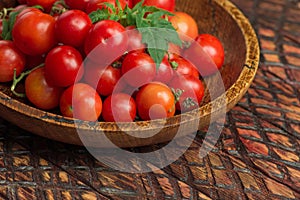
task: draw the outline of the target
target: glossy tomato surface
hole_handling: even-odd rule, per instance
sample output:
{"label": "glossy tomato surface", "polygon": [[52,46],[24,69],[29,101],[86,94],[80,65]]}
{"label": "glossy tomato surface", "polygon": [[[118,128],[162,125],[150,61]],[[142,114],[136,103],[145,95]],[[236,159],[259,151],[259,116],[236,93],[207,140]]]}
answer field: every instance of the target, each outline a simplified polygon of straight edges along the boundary
{"label": "glossy tomato surface", "polygon": [[25,92],[26,96],[31,103],[38,108],[45,110],[48,110],[56,108],[59,105],[60,97],[65,88],[53,86],[48,84],[45,77],[45,72],[44,67],[40,68],[36,69],[33,71],[26,77],[25,82]]}
{"label": "glossy tomato surface", "polygon": [[55,23],[55,19],[50,15],[37,11],[29,11],[21,16],[17,19],[12,30],[12,37],[15,44],[23,53],[30,55],[41,55],[48,52],[52,48],[55,46],[56,42],[54,32]]}
{"label": "glossy tomato surface", "polygon": [[136,104],[134,100],[130,95],[123,93],[114,93],[105,99],[103,103],[102,118],[103,116],[104,121],[111,122],[131,122],[135,120],[136,114]]}
{"label": "glossy tomato surface", "polygon": [[84,71],[82,64],[82,57],[79,51],[73,47],[65,45],[61,46],[58,46],[52,49],[47,55],[45,61],[45,75],[48,82],[53,85],[61,87],[67,87],[73,84],[81,79],[83,75]]}
{"label": "glossy tomato surface", "polygon": [[105,67],[111,64],[115,60],[116,60],[125,53],[127,49],[128,39],[125,29],[121,24],[115,21],[111,20],[102,20],[93,25],[90,30],[86,38],[84,45],[84,51],[88,58],[96,62]]}
{"label": "glossy tomato surface", "polygon": [[126,55],[122,63],[122,74],[124,78],[125,81],[130,85],[134,87],[139,87],[145,84],[151,82],[154,78],[156,74],[156,65],[153,60],[150,56],[149,54],[137,52],[133,52]]}
{"label": "glossy tomato surface", "polygon": [[84,42],[89,31],[92,25],[91,19],[89,17],[86,13],[80,10],[69,10],[58,16],[58,17],[55,24],[55,36],[58,42],[75,47],[79,47],[83,46]]}
{"label": "glossy tomato surface", "polygon": [[151,120],[165,118],[169,117],[174,116],[175,112],[175,98],[170,88],[166,85],[162,83],[158,82],[152,82],[145,85],[137,92],[136,97],[136,101],[138,113],[139,117],[143,120]]}
{"label": "glossy tomato surface", "polygon": [[13,80],[14,70],[16,70],[16,76],[17,76],[24,70],[26,61],[25,56],[21,51],[19,51],[12,41],[5,40],[1,40],[0,43],[0,82],[8,82]]}
{"label": "glossy tomato surface", "polygon": [[82,120],[91,121],[97,121],[101,114],[102,110],[102,101],[96,90],[87,84],[81,83],[77,83],[67,88],[63,93],[60,99],[60,110],[63,116],[70,117]]}

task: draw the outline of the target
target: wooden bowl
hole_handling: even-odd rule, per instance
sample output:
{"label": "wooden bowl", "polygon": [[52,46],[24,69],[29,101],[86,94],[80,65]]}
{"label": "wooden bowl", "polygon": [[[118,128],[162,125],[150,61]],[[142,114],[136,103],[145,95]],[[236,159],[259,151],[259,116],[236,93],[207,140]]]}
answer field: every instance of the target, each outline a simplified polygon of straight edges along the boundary
{"label": "wooden bowl", "polygon": [[[205,97],[201,107],[190,112],[175,116],[166,120],[157,120],[127,123],[117,123],[76,121],[75,124],[73,119],[63,117],[60,115],[40,110],[30,106],[30,104],[15,98],[9,93],[9,85],[5,84],[0,84],[0,113],[3,118],[32,133],[51,139],[70,144],[83,145],[78,133],[89,140],[91,146],[96,146],[107,147],[106,143],[98,139],[94,136],[101,135],[111,140],[114,144],[120,147],[135,147],[156,144],[166,142],[172,140],[179,130],[184,132],[180,134],[190,134],[196,131],[188,127],[195,127],[200,130],[206,127],[212,122],[229,110],[236,104],[245,93],[249,87],[256,73],[258,67],[260,50],[257,38],[255,32],[249,22],[237,7],[227,0],[177,0],[177,10],[188,12],[195,18],[200,28],[200,33],[210,33],[218,37],[224,45],[225,51],[225,62],[221,72],[222,81],[224,81],[225,91],[218,94],[218,91],[210,91],[219,97],[210,101],[209,94]],[[216,84],[216,77],[212,76],[205,79],[207,84]],[[153,133],[158,133],[151,137],[147,137]],[[137,137],[126,134],[129,132]]]}

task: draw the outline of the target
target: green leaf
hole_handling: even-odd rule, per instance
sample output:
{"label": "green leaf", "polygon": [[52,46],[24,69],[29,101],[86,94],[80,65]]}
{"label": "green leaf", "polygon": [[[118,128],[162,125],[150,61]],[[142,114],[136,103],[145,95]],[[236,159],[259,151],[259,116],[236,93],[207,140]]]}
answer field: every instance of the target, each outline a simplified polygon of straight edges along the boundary
{"label": "green leaf", "polygon": [[5,40],[12,40],[12,30],[16,20],[17,15],[21,12],[20,11],[16,11],[14,12],[10,12],[9,14],[9,18],[5,20],[2,21],[3,25],[2,38]]}
{"label": "green leaf", "polygon": [[90,20],[91,18],[92,23],[95,23],[102,20],[109,19],[109,18],[111,14],[110,14],[108,9],[99,9],[95,11],[94,11],[89,14]]}

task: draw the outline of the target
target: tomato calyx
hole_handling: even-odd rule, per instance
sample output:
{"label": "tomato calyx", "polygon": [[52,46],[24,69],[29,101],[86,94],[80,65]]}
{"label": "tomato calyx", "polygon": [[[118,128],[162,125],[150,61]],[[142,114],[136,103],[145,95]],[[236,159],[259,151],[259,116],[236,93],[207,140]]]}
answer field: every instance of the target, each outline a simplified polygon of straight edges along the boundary
{"label": "tomato calyx", "polygon": [[16,69],[14,69],[13,81],[10,89],[12,93],[16,96],[20,98],[24,98],[26,97],[25,93],[20,93],[15,91],[16,88],[19,82],[20,82],[28,75],[33,71],[44,66],[44,63],[41,64],[29,70],[22,72],[17,78],[16,73]]}
{"label": "tomato calyx", "polygon": [[60,1],[56,1],[53,5],[50,12],[50,15],[55,16],[55,15],[59,15],[63,13],[68,10],[67,7],[69,7],[65,4],[64,0],[58,0]]}
{"label": "tomato calyx", "polygon": [[171,88],[171,90],[175,98],[175,105],[178,101],[179,103],[180,98],[184,92],[184,90],[180,89],[176,88],[178,89]]}

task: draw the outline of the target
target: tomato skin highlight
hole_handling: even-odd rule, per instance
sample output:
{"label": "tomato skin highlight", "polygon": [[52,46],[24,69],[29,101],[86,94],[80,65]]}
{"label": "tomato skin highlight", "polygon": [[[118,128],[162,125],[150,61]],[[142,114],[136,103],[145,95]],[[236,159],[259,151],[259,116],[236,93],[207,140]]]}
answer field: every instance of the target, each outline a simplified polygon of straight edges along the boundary
{"label": "tomato skin highlight", "polygon": [[56,45],[56,42],[54,34],[55,20],[52,16],[41,12],[33,11],[29,11],[19,17],[16,21],[12,30],[12,37],[15,44],[23,53],[27,54],[32,56],[41,55],[48,52],[52,48]]}
{"label": "tomato skin highlight", "polygon": [[45,61],[45,75],[48,82],[53,85],[61,87],[67,87],[73,84],[81,79],[83,75],[84,71],[82,64],[82,57],[79,51],[73,47],[65,45],[61,45],[63,46],[58,46],[52,49],[47,55]]}
{"label": "tomato skin highlight", "polygon": [[28,100],[38,108],[45,110],[48,110],[56,108],[59,104],[60,98],[61,95],[64,90],[64,88],[52,86],[47,83],[45,76],[45,72],[44,67],[40,67],[42,68],[38,68],[33,71],[26,77],[25,82],[25,93]]}
{"label": "tomato skin highlight", "polygon": [[68,117],[74,118],[87,121],[97,121],[101,114],[102,110],[102,101],[96,90],[87,84],[81,83],[77,83],[67,88],[63,93],[60,99],[60,110],[63,116]]}
{"label": "tomato skin highlight", "polygon": [[152,82],[147,84],[140,88],[141,89],[137,92],[136,97],[137,110],[139,117],[143,120],[151,120],[165,118],[174,116],[175,112],[175,98],[170,88],[166,85],[160,82]]}
{"label": "tomato skin highlight", "polygon": [[8,82],[13,80],[14,70],[15,68],[16,70],[16,76],[20,75],[20,73],[24,70],[26,61],[25,55],[18,49],[12,41],[5,40],[1,40],[0,43],[0,82]]}
{"label": "tomato skin highlight", "polygon": [[134,100],[130,95],[123,93],[114,93],[106,98],[103,103],[102,118],[103,116],[104,121],[109,122],[133,122],[136,116],[136,104]]}

